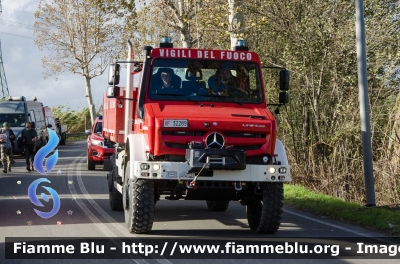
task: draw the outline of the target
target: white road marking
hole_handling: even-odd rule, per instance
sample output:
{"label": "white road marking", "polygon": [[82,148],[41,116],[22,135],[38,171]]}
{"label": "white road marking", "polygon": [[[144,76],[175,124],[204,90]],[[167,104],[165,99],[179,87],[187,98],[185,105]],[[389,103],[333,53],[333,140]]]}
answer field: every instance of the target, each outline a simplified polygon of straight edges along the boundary
{"label": "white road marking", "polygon": [[[325,225],[335,228],[351,233],[355,234],[359,236],[367,237],[371,237],[371,232],[367,231],[363,232],[361,232],[344,227],[331,223],[312,217],[301,214],[293,211],[289,209],[286,208],[282,210],[286,213],[287,213],[306,219]],[[384,237],[384,235],[381,236]]]}
{"label": "white road marking", "polygon": [[[134,234],[127,235],[127,229],[122,225],[117,223],[117,221],[113,218],[106,212],[95,202],[93,198],[87,191],[83,182],[81,173],[82,169],[82,164],[87,160],[82,156],[87,154],[83,152],[83,154],[76,158],[73,163],[77,163],[80,158],[80,160],[75,172],[79,188],[82,193],[84,197],[97,212],[105,219],[115,228],[119,231],[119,233],[131,239],[132,235],[138,237]],[[111,233],[113,236],[106,235],[110,237],[114,237],[117,235],[109,229],[103,224],[99,223],[101,224],[98,225],[100,229],[104,229],[107,233]],[[164,264],[170,264],[171,262],[165,259],[154,259],[158,262]],[[137,263],[149,263],[144,260],[138,260],[132,259]],[[93,218],[99,222],[101,221],[97,218],[94,214],[90,212]],[[90,210],[83,204],[85,209],[81,208],[86,214],[86,210]],[[71,181],[70,176],[68,171],[68,181]],[[117,244],[120,248],[121,243],[118,244],[113,240],[115,244]],[[70,186],[70,192],[73,187]],[[93,219],[92,221],[97,224]]]}

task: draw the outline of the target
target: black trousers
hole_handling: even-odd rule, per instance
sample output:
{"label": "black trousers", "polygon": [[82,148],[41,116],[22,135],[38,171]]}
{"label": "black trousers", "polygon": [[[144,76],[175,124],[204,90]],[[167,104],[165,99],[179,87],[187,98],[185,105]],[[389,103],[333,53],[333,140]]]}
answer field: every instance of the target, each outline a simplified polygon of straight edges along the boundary
{"label": "black trousers", "polygon": [[24,147],[25,156],[26,160],[26,164],[28,167],[33,166],[34,154],[35,154],[34,151],[34,145],[29,145],[25,144]]}

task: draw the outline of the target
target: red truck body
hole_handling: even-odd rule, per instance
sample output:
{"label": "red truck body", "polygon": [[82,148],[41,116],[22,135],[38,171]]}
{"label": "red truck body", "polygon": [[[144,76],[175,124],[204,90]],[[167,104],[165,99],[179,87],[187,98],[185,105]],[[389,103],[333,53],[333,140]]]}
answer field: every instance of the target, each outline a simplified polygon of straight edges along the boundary
{"label": "red truck body", "polygon": [[[133,133],[144,133],[146,142],[146,150],[151,154],[156,156],[163,155],[176,155],[185,156],[185,149],[190,141],[201,142],[207,137],[209,129],[204,126],[204,121],[209,122],[214,127],[214,131],[222,133],[228,132],[226,144],[245,149],[248,156],[267,154],[274,156],[274,150],[277,133],[275,118],[266,106],[266,96],[257,104],[245,104],[241,106],[236,103],[212,102],[213,106],[207,105],[207,101],[199,102],[205,104],[200,107],[189,101],[178,101],[171,105],[171,100],[166,101],[152,100],[146,90],[145,103],[145,111],[146,116],[143,121],[136,116],[136,104],[132,104],[132,117],[135,117],[132,129]],[[243,61],[255,63],[261,68],[259,57],[256,53],[245,51],[205,50],[189,49],[175,49],[155,48],[151,52],[152,60],[166,58],[182,58],[220,60]],[[114,98],[108,98],[104,93],[103,98],[103,136],[113,142],[124,143],[125,106],[127,101]],[[164,128],[162,124],[164,119],[190,119],[190,126],[179,134],[168,134],[168,131],[175,131],[177,128]],[[131,97],[133,101],[137,100],[137,94],[138,87],[135,87]],[[125,98],[125,89],[119,89],[119,98]],[[151,75],[148,75],[146,82],[150,83]],[[188,135],[189,131],[196,135]],[[243,134],[250,131],[253,133]]]}

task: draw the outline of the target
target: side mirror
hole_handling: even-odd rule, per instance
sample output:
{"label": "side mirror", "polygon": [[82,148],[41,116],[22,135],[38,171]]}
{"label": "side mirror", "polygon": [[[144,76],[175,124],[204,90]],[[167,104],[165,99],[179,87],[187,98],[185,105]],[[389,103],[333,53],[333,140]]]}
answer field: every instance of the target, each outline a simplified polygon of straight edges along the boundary
{"label": "side mirror", "polygon": [[111,86],[107,87],[107,89],[106,94],[107,98],[114,98],[118,97],[119,91],[119,87],[117,86]]}
{"label": "side mirror", "polygon": [[120,80],[120,65],[118,64],[110,64],[109,66],[108,83],[110,85],[118,85]]}
{"label": "side mirror", "polygon": [[287,104],[289,101],[289,95],[285,90],[284,92],[280,92],[279,95],[279,103],[282,104]]}
{"label": "side mirror", "polygon": [[91,134],[91,130],[90,129],[86,129],[88,130],[85,130],[85,133],[87,136]]}
{"label": "side mirror", "polygon": [[288,70],[281,70],[280,73],[280,90],[285,91],[289,90],[290,73]]}

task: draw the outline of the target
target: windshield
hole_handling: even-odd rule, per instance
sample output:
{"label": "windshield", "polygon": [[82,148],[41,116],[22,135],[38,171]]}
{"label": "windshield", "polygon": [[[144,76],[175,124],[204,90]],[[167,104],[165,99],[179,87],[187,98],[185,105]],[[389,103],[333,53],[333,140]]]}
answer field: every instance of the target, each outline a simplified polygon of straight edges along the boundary
{"label": "windshield", "polygon": [[247,62],[225,61],[202,60],[162,59],[155,59],[152,65],[152,74],[150,83],[149,96],[152,100],[213,101],[247,103],[261,103],[263,99],[259,74],[259,69],[257,63]]}
{"label": "windshield", "polygon": [[94,133],[102,133],[102,122],[98,122],[96,125],[95,130],[94,128]]}
{"label": "windshield", "polygon": [[24,114],[0,114],[0,125],[1,125],[5,122],[9,122],[7,123],[11,126],[9,127],[24,127],[25,125],[26,119]]}

